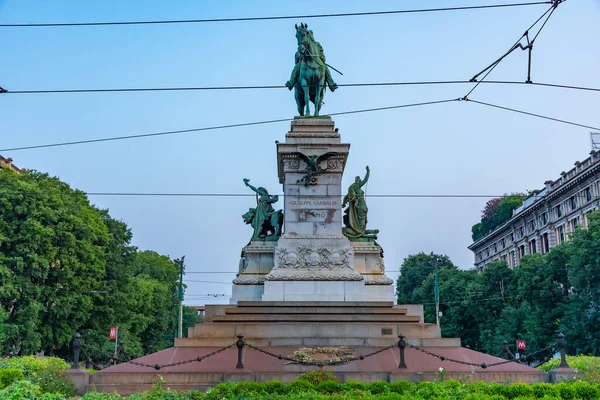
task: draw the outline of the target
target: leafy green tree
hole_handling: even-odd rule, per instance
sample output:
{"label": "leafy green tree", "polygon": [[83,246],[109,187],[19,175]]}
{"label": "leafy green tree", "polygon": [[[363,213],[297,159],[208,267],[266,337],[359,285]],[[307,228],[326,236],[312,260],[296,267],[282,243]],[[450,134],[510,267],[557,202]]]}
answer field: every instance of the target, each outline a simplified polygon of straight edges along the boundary
{"label": "leafy green tree", "polygon": [[103,272],[105,267],[104,247],[110,238],[106,227],[83,193],[72,189],[64,183],[45,174],[27,171],[20,175],[3,168],[0,172],[0,246],[0,284],[0,305],[8,314],[5,324],[6,337],[4,346],[16,346],[17,350],[28,354],[44,349],[57,349],[70,343],[77,329],[88,319],[93,306],[91,292],[100,285],[96,274]]}
{"label": "leafy green tree", "polygon": [[495,198],[488,201],[485,207],[482,211],[482,215],[480,223],[475,224],[472,228],[472,238],[474,242],[482,238],[490,232],[510,219],[514,210],[522,204],[525,195],[520,193],[515,193],[510,195],[505,195],[500,198]]}
{"label": "leafy green tree", "polygon": [[20,354],[32,354],[41,350],[67,358],[71,356],[70,345],[76,332],[82,333],[84,339],[83,356],[99,361],[106,361],[114,353],[114,343],[108,340],[108,327],[119,326],[119,340],[124,339],[129,356],[143,355],[151,344],[155,351],[171,346],[178,313],[178,268],[169,258],[150,251],[139,252],[131,245],[132,233],[125,223],[111,218],[107,210],[99,210],[90,204],[84,193],[73,189],[56,178],[29,170],[20,175],[3,168],[0,172],[0,317],[4,341],[0,341],[2,352],[15,350]]}
{"label": "leafy green tree", "polygon": [[571,293],[569,297],[570,301],[566,313],[565,329],[572,345],[578,353],[600,354],[600,210],[590,215],[588,229],[577,229],[573,235],[572,240],[564,244],[569,257],[568,270],[568,277]]}

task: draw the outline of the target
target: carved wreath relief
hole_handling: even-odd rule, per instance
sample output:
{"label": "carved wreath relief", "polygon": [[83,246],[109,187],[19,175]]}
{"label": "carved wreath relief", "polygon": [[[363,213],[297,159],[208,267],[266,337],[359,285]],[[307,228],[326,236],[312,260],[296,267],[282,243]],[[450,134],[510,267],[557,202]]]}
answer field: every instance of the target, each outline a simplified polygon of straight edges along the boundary
{"label": "carved wreath relief", "polygon": [[313,248],[305,246],[301,246],[293,250],[282,248],[276,248],[275,255],[277,260],[278,268],[312,270],[350,268],[350,257],[353,257],[353,250],[350,248],[334,249],[322,247],[320,248]]}

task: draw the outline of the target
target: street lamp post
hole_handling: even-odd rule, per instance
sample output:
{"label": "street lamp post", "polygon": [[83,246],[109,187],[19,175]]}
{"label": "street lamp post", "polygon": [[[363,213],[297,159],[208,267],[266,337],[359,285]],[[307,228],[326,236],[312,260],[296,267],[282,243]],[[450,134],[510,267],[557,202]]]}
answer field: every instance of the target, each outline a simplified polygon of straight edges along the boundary
{"label": "street lamp post", "polygon": [[440,257],[436,259],[435,268],[435,287],[434,291],[435,295],[436,315],[436,322],[438,326],[440,326],[439,297],[439,264],[441,261]]}

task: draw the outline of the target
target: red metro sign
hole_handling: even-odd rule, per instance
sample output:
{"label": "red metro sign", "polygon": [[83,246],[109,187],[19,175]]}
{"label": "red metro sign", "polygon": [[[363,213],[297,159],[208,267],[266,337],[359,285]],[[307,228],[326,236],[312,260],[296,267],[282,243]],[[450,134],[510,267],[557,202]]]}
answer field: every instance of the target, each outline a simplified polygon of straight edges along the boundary
{"label": "red metro sign", "polygon": [[517,340],[516,342],[518,351],[519,350],[525,350],[526,348],[526,341],[524,340]]}

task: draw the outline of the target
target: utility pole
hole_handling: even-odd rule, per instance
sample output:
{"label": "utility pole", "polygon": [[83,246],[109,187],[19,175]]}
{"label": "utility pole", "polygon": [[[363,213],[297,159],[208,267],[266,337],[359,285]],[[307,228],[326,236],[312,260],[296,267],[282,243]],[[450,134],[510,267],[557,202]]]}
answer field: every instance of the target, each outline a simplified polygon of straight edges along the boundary
{"label": "utility pole", "polygon": [[179,264],[180,268],[179,294],[179,312],[178,333],[178,337],[182,339],[183,331],[182,323],[183,319],[183,282],[184,266],[184,262],[185,256],[183,256],[178,260],[174,261]]}
{"label": "utility pole", "polygon": [[434,291],[435,295],[436,315],[436,322],[439,328],[440,324],[440,320],[439,303],[439,283],[438,279],[439,273],[439,264],[441,260],[442,259],[438,258],[436,259],[435,268],[435,287]]}

